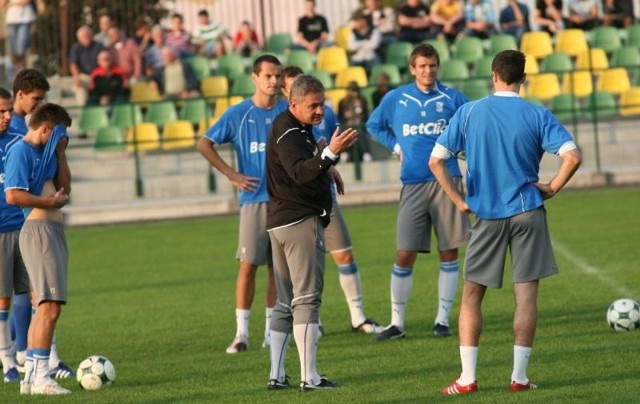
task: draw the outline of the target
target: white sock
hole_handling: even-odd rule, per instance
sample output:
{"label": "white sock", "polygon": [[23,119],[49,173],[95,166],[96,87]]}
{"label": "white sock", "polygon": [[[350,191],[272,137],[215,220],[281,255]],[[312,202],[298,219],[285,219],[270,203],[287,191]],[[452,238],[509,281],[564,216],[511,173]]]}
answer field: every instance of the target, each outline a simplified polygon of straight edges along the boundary
{"label": "white sock", "polygon": [[316,356],[318,336],[318,324],[307,323],[305,324],[298,324],[293,326],[294,332],[294,336],[299,354],[301,371],[301,380],[316,385],[320,383],[320,377],[316,369]]}
{"label": "white sock", "polygon": [[445,262],[441,262],[438,283],[438,291],[439,299],[437,316],[435,322],[447,326],[449,325],[449,315],[457,291],[459,267],[458,261]]}
{"label": "white sock", "polygon": [[404,329],[406,305],[407,305],[412,289],[412,268],[401,268],[394,264],[393,266],[391,280],[391,297],[392,309],[391,324],[403,329]]}
{"label": "white sock", "polygon": [[56,339],[56,334],[54,333],[53,335],[49,360],[49,365],[52,369],[57,367],[59,364],[60,360],[58,355]]}
{"label": "white sock", "polygon": [[289,334],[271,330],[270,335],[271,339],[270,352],[270,360],[271,364],[270,371],[270,375],[269,379],[276,379],[282,382],[285,380],[285,361],[291,335]]}
{"label": "white sock", "polygon": [[470,384],[476,382],[476,368],[478,352],[478,346],[461,346],[459,347],[462,366],[462,372],[458,381],[459,384],[465,386]]}
{"label": "white sock", "polygon": [[237,329],[236,336],[243,335],[249,338],[249,321],[251,309],[236,309],[236,317]]}
{"label": "white sock", "polygon": [[2,363],[4,373],[6,374],[12,367],[16,367],[16,365],[11,352],[12,345],[10,333],[10,328],[8,319],[9,317],[9,310],[0,310],[0,359]]}
{"label": "white sock", "polygon": [[349,307],[352,327],[356,327],[363,323],[366,319],[363,308],[361,290],[361,280],[357,265],[354,261],[350,264],[344,265],[338,265],[339,275],[339,281]]}
{"label": "white sock", "polygon": [[35,376],[34,367],[34,360],[31,351],[27,350],[26,358],[24,363],[25,373],[24,379],[24,383],[28,384],[32,384],[34,380]]}
{"label": "white sock", "polygon": [[50,350],[48,349],[34,349],[33,356],[35,379],[34,377],[33,383],[37,385],[41,384],[49,380],[50,378],[49,356]]}
{"label": "white sock", "polygon": [[513,370],[511,380],[516,382],[520,384],[525,384],[529,381],[527,377],[526,372],[528,364],[532,349],[532,347],[526,347],[514,345],[514,355]]}
{"label": "white sock", "polygon": [[270,336],[270,324],[273,313],[273,307],[267,307],[266,309],[265,324],[265,329],[264,338],[269,340]]}

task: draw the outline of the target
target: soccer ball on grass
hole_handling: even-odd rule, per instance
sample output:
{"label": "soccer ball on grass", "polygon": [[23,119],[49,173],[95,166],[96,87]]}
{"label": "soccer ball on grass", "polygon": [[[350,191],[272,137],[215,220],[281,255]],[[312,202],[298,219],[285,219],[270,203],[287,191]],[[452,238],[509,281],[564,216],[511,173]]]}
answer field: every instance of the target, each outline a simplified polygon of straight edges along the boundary
{"label": "soccer ball on grass", "polygon": [[100,355],[92,355],[81,362],[76,373],[77,380],[83,389],[88,390],[97,390],[111,385],[114,381],[116,377],[116,371],[111,361],[105,357]]}
{"label": "soccer ball on grass", "polygon": [[632,299],[624,298],[615,301],[611,304],[607,312],[607,321],[612,328],[617,331],[629,331],[640,327],[640,304]]}

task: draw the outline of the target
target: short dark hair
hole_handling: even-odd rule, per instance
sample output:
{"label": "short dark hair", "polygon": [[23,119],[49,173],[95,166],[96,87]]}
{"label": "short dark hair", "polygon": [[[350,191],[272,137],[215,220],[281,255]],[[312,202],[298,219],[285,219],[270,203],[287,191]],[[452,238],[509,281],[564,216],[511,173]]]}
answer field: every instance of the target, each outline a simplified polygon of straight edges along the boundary
{"label": "short dark hair", "polygon": [[47,93],[50,89],[50,86],[44,74],[35,69],[29,68],[20,71],[15,77],[13,85],[14,98],[20,90],[24,93],[29,93],[35,90],[41,90]]}
{"label": "short dark hair", "polygon": [[179,13],[174,13],[173,15],[172,13],[171,19],[177,18],[178,20],[179,18],[182,23],[184,20],[183,15]]}
{"label": "short dark hair", "polygon": [[265,54],[260,56],[256,58],[253,64],[253,73],[257,75],[260,73],[262,67],[262,63],[269,63],[274,64],[281,67],[281,63],[279,59],[273,55],[269,54]]}
{"label": "short dark hair", "polygon": [[438,65],[440,65],[440,58],[438,52],[432,45],[428,44],[420,44],[414,48],[410,55],[409,62],[410,66],[414,66],[416,57],[422,57],[431,58],[435,57]]}
{"label": "short dark hair", "polygon": [[207,10],[206,9],[202,9],[198,12],[198,16],[204,16],[209,17],[209,14]]}
{"label": "short dark hair", "polygon": [[10,100],[12,99],[12,95],[11,92],[4,88],[1,88],[0,86],[0,99],[6,100]]}
{"label": "short dark hair", "polygon": [[71,126],[72,120],[68,112],[60,105],[51,103],[45,103],[36,108],[31,117],[29,123],[29,128],[36,129],[43,124],[47,124],[53,127],[57,125],[62,125],[66,127]]}
{"label": "short dark hair", "polygon": [[282,74],[283,78],[291,78],[299,76],[305,73],[303,71],[299,66],[291,65],[287,65],[289,66],[284,67],[282,71]]}
{"label": "short dark hair", "polygon": [[499,79],[509,85],[512,84],[522,82],[525,76],[524,70],[525,70],[526,57],[524,53],[514,50],[505,50],[497,54],[492,61],[492,71],[498,75]]}
{"label": "short dark hair", "polygon": [[325,89],[321,81],[315,77],[310,75],[302,75],[295,79],[291,86],[289,99],[300,101],[306,95],[310,93],[324,93]]}

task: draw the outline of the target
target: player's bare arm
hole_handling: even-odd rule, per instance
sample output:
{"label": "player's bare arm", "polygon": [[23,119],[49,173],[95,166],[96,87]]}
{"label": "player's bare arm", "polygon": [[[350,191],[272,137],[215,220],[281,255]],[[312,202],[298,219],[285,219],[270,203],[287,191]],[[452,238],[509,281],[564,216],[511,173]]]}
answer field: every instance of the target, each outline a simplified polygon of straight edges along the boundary
{"label": "player's bare arm", "polygon": [[533,183],[540,191],[544,199],[549,199],[559,192],[562,187],[567,183],[577,170],[581,163],[581,155],[578,149],[571,149],[560,155],[563,161],[558,173],[553,177],[549,183],[541,183],[539,182]]}
{"label": "player's bare arm", "polygon": [[431,155],[429,162],[429,167],[440,185],[447,195],[461,212],[468,214],[472,213],[463,196],[455,185],[451,176],[446,166],[446,160]]}
{"label": "player's bare arm", "polygon": [[248,177],[236,171],[224,161],[215,148],[212,141],[203,137],[198,141],[197,148],[201,155],[220,172],[227,177],[232,184],[239,189],[248,192],[252,192],[256,190],[259,184],[260,179],[256,177]]}
{"label": "player's bare arm", "polygon": [[67,148],[69,139],[66,136],[61,138],[56,148],[56,153],[58,161],[58,169],[55,177],[53,181],[56,190],[60,190],[63,189],[65,194],[69,195],[71,191],[71,174],[66,155],[66,148]]}

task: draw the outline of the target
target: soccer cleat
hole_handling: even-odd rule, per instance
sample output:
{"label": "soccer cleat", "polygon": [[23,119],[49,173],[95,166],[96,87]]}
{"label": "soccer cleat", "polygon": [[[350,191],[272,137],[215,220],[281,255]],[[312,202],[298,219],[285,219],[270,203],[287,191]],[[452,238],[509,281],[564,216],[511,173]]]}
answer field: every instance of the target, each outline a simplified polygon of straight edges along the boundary
{"label": "soccer cleat", "polygon": [[244,335],[238,335],[233,340],[231,345],[226,349],[226,353],[233,354],[244,351],[246,351],[248,347],[248,338]]}
{"label": "soccer cleat", "polygon": [[17,368],[15,367],[11,367],[4,375],[4,382],[7,383],[20,382],[21,378]]}
{"label": "soccer cleat", "polygon": [[54,379],[47,379],[46,381],[40,384],[35,384],[35,383],[31,385],[30,394],[33,395],[62,395],[69,394],[72,392],[66,389],[58,384]]}
{"label": "soccer cleat", "polygon": [[352,326],[352,332],[356,333],[377,334],[382,333],[383,327],[374,320],[367,318],[364,322],[357,326],[356,327]]}
{"label": "soccer cleat", "polygon": [[479,389],[478,388],[476,381],[468,385],[460,385],[456,379],[452,384],[445,388],[441,391],[443,395],[454,395],[467,394],[475,392]]}
{"label": "soccer cleat", "polygon": [[262,344],[262,348],[269,348],[270,346],[270,336],[265,336]]}
{"label": "soccer cleat", "polygon": [[452,334],[450,330],[449,326],[443,325],[438,323],[437,322],[433,328],[433,332],[435,336],[440,337],[450,337]]}
{"label": "soccer cleat", "polygon": [[27,383],[25,380],[21,380],[23,381],[20,381],[20,394],[23,395],[30,395],[31,393],[31,389],[32,385],[31,383]]}
{"label": "soccer cleat", "polygon": [[285,389],[290,387],[289,380],[288,376],[286,374],[285,377],[284,381],[281,381],[277,379],[270,379],[267,385],[267,389],[270,390],[276,390]]}
{"label": "soccer cleat", "polygon": [[512,381],[510,385],[510,391],[516,393],[514,392],[518,392],[528,390],[533,390],[537,389],[537,385],[533,383],[530,381],[524,384],[517,383],[516,381]]}
{"label": "soccer cleat", "polygon": [[319,383],[314,385],[313,383],[304,381],[300,381],[300,391],[303,392],[321,389],[330,389],[335,388],[339,386],[338,384],[329,380],[325,376],[321,376]]}
{"label": "soccer cleat", "polygon": [[57,379],[62,379],[71,378],[75,377],[75,374],[73,370],[67,365],[64,362],[60,361],[59,362],[57,367],[51,369],[50,374],[51,377]]}
{"label": "soccer cleat", "polygon": [[405,331],[394,325],[390,325],[379,333],[376,337],[376,341],[382,341],[403,338],[405,335]]}

